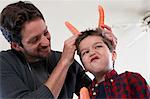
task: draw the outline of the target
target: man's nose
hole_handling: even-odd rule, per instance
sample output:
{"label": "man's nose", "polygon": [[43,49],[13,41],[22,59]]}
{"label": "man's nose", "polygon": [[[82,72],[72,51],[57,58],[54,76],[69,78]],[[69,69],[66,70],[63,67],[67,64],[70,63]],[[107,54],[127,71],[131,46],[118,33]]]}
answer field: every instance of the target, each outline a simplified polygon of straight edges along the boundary
{"label": "man's nose", "polygon": [[50,41],[46,36],[42,36],[41,41],[41,45],[44,46],[48,46],[50,42]]}

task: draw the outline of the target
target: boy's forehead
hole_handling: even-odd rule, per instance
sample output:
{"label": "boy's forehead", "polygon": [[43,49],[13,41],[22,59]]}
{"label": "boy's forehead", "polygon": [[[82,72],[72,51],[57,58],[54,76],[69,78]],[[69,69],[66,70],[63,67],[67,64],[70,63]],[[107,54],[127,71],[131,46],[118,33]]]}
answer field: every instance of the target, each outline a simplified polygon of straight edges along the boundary
{"label": "boy's forehead", "polygon": [[88,36],[81,41],[79,45],[81,45],[78,47],[85,46],[89,46],[90,44],[94,44],[100,42],[98,43],[103,43],[102,37],[97,35],[90,35],[92,36]]}

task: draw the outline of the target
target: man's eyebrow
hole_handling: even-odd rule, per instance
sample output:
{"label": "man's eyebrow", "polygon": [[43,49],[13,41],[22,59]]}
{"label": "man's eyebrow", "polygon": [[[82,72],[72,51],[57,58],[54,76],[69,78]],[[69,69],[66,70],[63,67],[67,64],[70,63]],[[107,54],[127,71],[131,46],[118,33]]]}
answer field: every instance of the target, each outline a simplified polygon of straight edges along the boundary
{"label": "man's eyebrow", "polygon": [[31,39],[33,39],[40,36],[42,34],[48,31],[47,29],[47,25],[43,32],[30,38],[29,41],[29,42],[33,40]]}
{"label": "man's eyebrow", "polygon": [[[40,35],[48,31],[47,25],[46,28],[39,34]],[[37,36],[38,36],[38,35],[37,35]]]}
{"label": "man's eyebrow", "polygon": [[44,33],[48,31],[47,25],[45,29],[44,28]]}

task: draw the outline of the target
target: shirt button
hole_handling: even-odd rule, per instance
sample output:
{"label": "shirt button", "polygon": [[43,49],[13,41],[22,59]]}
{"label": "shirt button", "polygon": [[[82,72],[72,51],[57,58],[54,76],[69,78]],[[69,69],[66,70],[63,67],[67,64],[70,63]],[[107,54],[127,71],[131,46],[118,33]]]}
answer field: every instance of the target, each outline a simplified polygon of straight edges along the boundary
{"label": "shirt button", "polygon": [[108,86],[105,87],[108,88]]}
{"label": "shirt button", "polygon": [[92,91],[94,91],[94,88],[92,88]]}
{"label": "shirt button", "polygon": [[96,94],[96,92],[93,92],[94,97]]}
{"label": "shirt button", "polygon": [[95,84],[95,87],[98,87],[98,84]]}
{"label": "shirt button", "polygon": [[115,80],[111,79],[109,80],[112,82]]}

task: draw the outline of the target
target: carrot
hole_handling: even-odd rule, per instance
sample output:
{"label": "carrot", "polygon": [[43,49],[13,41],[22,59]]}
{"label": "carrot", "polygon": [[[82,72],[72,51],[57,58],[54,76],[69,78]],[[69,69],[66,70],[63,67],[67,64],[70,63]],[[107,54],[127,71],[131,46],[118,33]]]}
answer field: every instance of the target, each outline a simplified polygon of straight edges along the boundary
{"label": "carrot", "polygon": [[70,31],[73,35],[80,34],[81,34],[72,24],[66,21],[65,24],[66,26]]}
{"label": "carrot", "polygon": [[82,87],[80,90],[80,99],[90,99],[89,93],[87,88],[86,87]]}
{"label": "carrot", "polygon": [[103,7],[99,5],[98,7],[99,15],[99,22],[98,27],[103,28],[104,24],[104,11]]}

